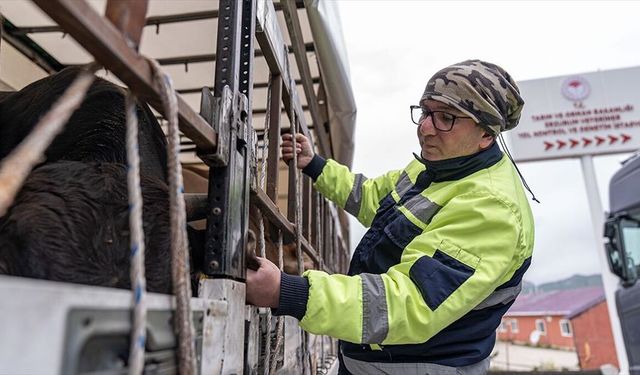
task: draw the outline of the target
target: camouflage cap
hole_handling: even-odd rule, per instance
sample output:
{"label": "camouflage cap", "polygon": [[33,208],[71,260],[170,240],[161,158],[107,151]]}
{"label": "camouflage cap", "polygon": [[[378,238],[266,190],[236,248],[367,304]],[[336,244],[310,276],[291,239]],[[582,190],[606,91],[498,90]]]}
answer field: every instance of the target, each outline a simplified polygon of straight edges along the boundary
{"label": "camouflage cap", "polygon": [[520,95],[518,87],[510,75],[499,66],[479,60],[469,60],[446,67],[436,73],[429,81],[422,96],[420,103],[427,99],[435,100],[454,107],[471,117],[474,121],[494,135],[515,128],[519,121],[521,112],[524,102]]}

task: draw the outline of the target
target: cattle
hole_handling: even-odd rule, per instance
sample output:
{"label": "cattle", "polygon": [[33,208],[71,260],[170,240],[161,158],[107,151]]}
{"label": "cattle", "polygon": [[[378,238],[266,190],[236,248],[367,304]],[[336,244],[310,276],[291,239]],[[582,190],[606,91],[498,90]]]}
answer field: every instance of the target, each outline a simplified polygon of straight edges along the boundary
{"label": "cattle", "polygon": [[[90,88],[81,106],[73,114],[66,125],[63,132],[56,137],[46,151],[44,163],[50,163],[62,160],[89,162],[106,162],[126,164],[126,149],[125,145],[126,121],[124,109],[126,90],[104,79],[97,79]],[[81,68],[70,67],[58,73],[37,81],[16,92],[2,94],[0,101],[0,160],[6,157],[31,131],[38,121],[52,106],[79,73]],[[161,128],[152,112],[147,105],[138,105],[137,112],[139,123],[139,147],[141,158],[141,171],[166,181],[167,175],[166,163],[167,157],[166,140]]]}
{"label": "cattle", "polygon": [[[93,162],[59,161],[38,167],[29,176],[7,214],[0,219],[0,273],[25,277],[120,288],[130,288],[129,266],[130,260],[126,168],[123,164]],[[145,260],[147,290],[162,293],[171,293],[170,244],[167,185],[157,177],[141,174],[141,187],[144,205],[143,218],[145,237]]]}
{"label": "cattle", "polygon": [[[0,274],[123,288],[129,288],[129,245],[125,134],[126,124],[124,105],[126,90],[98,77],[89,89],[84,101],[46,151],[43,161],[32,171],[8,212],[0,220]],[[167,151],[164,133],[148,106],[138,104],[140,169],[143,200],[143,222],[145,234],[145,263],[148,291],[168,294],[171,290],[167,180]],[[0,94],[0,159],[6,157],[28,134],[79,73],[80,68],[68,68],[58,73],[35,82],[17,92]],[[194,222],[188,229],[195,292],[203,261],[204,229]],[[185,169],[185,191],[206,192],[207,179],[199,175],[195,181]],[[291,244],[284,246],[286,272],[297,273],[295,247]],[[270,240],[266,245],[268,258],[277,263],[277,249]],[[257,234],[256,219],[250,221]]]}
{"label": "cattle", "polygon": [[[56,137],[46,151],[43,161],[32,171],[8,212],[0,220],[0,273],[45,279],[124,288],[130,288],[129,264],[128,198],[126,176],[126,121],[124,107],[126,90],[103,79],[96,79],[78,110],[71,116],[63,132]],[[137,106],[139,129],[140,174],[143,199],[143,222],[146,243],[145,262],[148,291],[169,293],[171,289],[170,266],[167,170],[166,166],[167,152],[165,136],[153,113],[145,104]],[[79,73],[80,68],[68,68],[58,73],[35,82],[14,93],[4,93],[0,99],[0,158],[6,157],[31,131],[41,117],[46,113]]]}

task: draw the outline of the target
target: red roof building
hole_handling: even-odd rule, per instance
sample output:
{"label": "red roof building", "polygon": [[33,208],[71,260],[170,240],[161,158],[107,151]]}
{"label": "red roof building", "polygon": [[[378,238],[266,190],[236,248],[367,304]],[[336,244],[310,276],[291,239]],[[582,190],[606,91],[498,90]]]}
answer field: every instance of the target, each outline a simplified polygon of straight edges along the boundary
{"label": "red roof building", "polygon": [[502,323],[498,330],[498,339],[516,343],[574,350],[578,353],[580,368],[585,369],[597,369],[606,364],[618,365],[603,287],[586,288],[520,295],[503,318]]}

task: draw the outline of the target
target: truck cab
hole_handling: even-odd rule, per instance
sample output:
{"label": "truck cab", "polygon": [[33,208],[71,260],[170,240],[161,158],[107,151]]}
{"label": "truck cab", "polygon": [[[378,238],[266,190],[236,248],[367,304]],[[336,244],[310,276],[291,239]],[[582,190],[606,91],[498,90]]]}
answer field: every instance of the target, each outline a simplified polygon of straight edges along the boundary
{"label": "truck cab", "polygon": [[610,212],[605,223],[606,253],[610,269],[620,280],[619,286],[615,294],[615,298],[628,359],[630,374],[640,374],[640,284],[637,279],[640,272],[640,152],[636,154],[624,162],[622,168],[614,174],[610,182]]}

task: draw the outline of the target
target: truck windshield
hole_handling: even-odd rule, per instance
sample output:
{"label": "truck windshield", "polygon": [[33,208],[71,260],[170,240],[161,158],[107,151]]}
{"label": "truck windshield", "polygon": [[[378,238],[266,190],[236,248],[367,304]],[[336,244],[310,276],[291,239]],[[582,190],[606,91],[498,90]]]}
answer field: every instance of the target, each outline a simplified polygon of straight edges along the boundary
{"label": "truck windshield", "polygon": [[640,212],[639,212],[624,218],[620,222],[620,226],[622,233],[623,245],[628,258],[632,262],[636,269],[636,271],[640,271]]}

